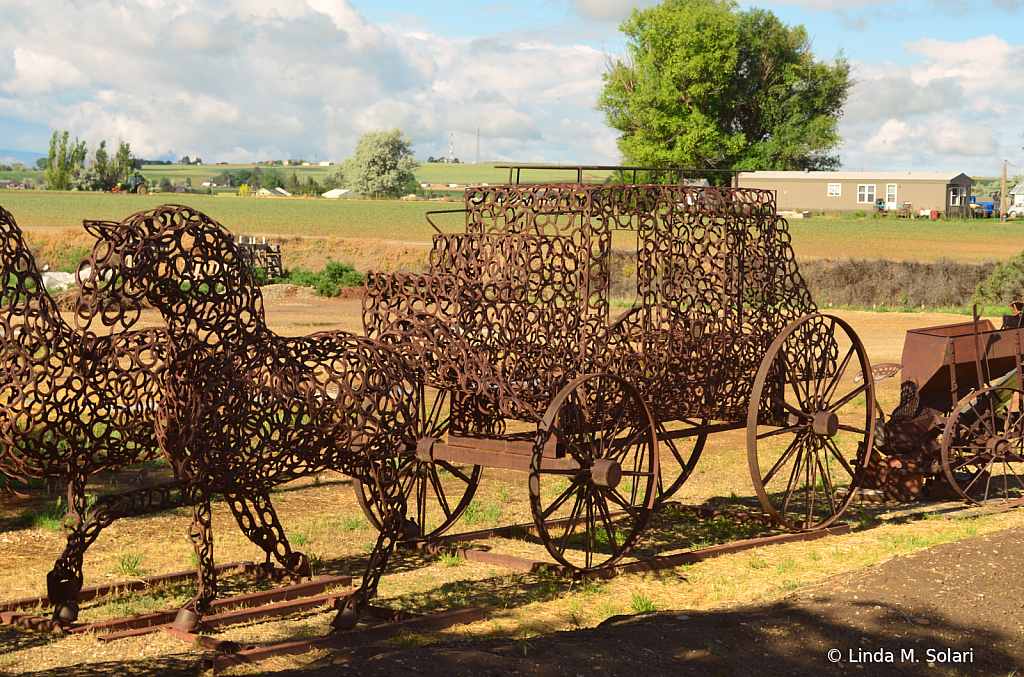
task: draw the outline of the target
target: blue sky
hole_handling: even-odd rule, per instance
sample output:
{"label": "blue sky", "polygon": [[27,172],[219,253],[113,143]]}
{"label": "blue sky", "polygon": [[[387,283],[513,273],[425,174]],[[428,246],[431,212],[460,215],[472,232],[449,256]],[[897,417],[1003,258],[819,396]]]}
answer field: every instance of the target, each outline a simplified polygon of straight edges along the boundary
{"label": "blue sky", "polygon": [[[446,155],[453,132],[457,157],[473,162],[480,128],[480,160],[617,163],[616,134],[592,108],[601,87],[604,53],[623,49],[617,27],[633,8],[653,3],[625,0],[399,0],[385,3],[339,0],[59,0],[0,0],[0,148],[43,152],[54,129],[65,129],[92,144],[124,138],[141,157],[175,160],[184,155],[215,161],[245,162],[286,157],[341,161],[364,131],[399,126],[412,138],[419,157]],[[789,23],[807,26],[817,57],[830,60],[841,50],[852,63],[857,83],[840,124],[844,169],[964,171],[976,175],[996,176],[1005,157],[1011,174],[1024,172],[1024,0],[874,2],[870,0],[792,0],[756,3]]]}

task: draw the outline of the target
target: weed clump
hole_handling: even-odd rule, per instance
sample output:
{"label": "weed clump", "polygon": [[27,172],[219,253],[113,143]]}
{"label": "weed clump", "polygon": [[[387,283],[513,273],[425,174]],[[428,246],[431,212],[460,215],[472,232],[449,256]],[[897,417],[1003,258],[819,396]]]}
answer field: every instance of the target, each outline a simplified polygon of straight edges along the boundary
{"label": "weed clump", "polygon": [[355,270],[352,265],[329,261],[323,271],[315,272],[300,268],[285,271],[285,276],[273,279],[274,284],[290,284],[302,287],[315,287],[318,295],[327,296],[335,296],[339,294],[341,288],[359,286],[363,284],[364,274]]}
{"label": "weed clump", "polygon": [[972,301],[979,304],[997,304],[1006,305],[1024,298],[1024,251],[1022,253],[1005,261],[996,263],[990,274],[982,281],[977,284]]}

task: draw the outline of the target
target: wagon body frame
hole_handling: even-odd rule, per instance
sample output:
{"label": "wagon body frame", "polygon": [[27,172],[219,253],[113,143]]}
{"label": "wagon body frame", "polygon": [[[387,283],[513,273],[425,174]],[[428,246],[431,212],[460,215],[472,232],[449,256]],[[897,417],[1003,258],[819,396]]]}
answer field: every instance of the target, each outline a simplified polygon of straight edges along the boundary
{"label": "wagon body frame", "polygon": [[[785,220],[776,215],[774,195],[768,191],[679,184],[515,184],[467,188],[463,233],[435,234],[427,274],[367,274],[362,313],[366,335],[395,343],[422,371],[424,388],[446,399],[450,414],[442,427],[432,413],[406,457],[410,476],[421,472],[417,496],[440,485],[436,463],[452,473],[460,462],[475,467],[462,473],[468,489],[436,530],[421,524],[420,537],[440,536],[465,508],[483,466],[529,472],[535,522],[552,556],[571,567],[544,532],[544,522],[552,513],[539,488],[545,474],[573,476],[573,483],[590,482],[584,507],[570,516],[597,530],[610,507],[623,509],[635,519],[627,541],[640,533],[653,506],[679,488],[693,468],[708,434],[747,427],[751,470],[761,503],[787,527],[810,528],[831,525],[849,501],[836,499],[825,466],[810,460],[812,454],[842,456],[822,443],[810,451],[794,441],[772,469],[758,468],[759,426],[768,425],[813,439],[834,437],[839,420],[827,407],[841,374],[852,361],[869,368],[861,343],[845,323],[819,314],[797,269]],[[610,321],[610,256],[613,230],[637,232],[637,305],[614,321]],[[774,500],[763,486],[785,461],[805,465],[810,503],[804,523],[787,516],[789,499]],[[617,441],[608,414],[594,414],[609,389],[628,412],[619,423],[636,431],[625,443]],[[630,499],[611,497],[617,505],[590,504],[591,494],[615,494],[620,472],[632,477]],[[597,458],[610,447],[648,445],[632,458],[633,467]],[[815,383],[816,404],[787,405],[783,392],[788,378],[812,400],[809,383]],[[663,483],[658,446],[667,444],[680,467],[674,481]],[[825,518],[815,519],[815,482],[824,483],[819,500],[832,504]],[[855,485],[860,478],[857,459],[839,459]],[[574,437],[563,430],[583,413],[590,417]],[[583,568],[611,565],[625,553],[615,549],[602,565],[587,561]],[[778,357],[798,343],[806,354],[785,361]],[[372,522],[373,496],[356,488]],[[866,422],[857,430],[869,447],[874,428]],[[856,390],[874,404],[871,378]],[[658,490],[635,488],[654,472]],[[842,356],[835,335],[845,331],[849,350]],[[680,452],[676,443],[691,437],[691,447]]]}

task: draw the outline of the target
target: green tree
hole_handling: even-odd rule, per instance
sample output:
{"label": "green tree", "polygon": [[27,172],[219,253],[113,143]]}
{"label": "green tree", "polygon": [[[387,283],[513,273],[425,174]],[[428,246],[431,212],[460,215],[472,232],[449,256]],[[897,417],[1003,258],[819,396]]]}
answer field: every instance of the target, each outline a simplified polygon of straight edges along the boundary
{"label": "green tree", "polygon": [[111,163],[110,168],[110,177],[114,184],[127,181],[135,172],[136,163],[130,149],[130,144],[120,140],[118,150]]}
{"label": "green tree", "polygon": [[269,190],[274,188],[281,187],[285,184],[280,171],[273,169],[260,171],[260,186]]}
{"label": "green tree", "polygon": [[357,142],[354,155],[347,158],[343,163],[332,168],[332,175],[343,180],[344,186],[360,194],[378,197],[396,197],[401,195],[403,187],[419,165],[413,156],[412,139],[403,137],[403,132],[397,128],[389,130],[377,130],[366,133]]}
{"label": "green tree", "polygon": [[69,131],[60,132],[54,131],[50,144],[49,156],[45,171],[45,179],[50,188],[54,190],[68,190],[72,179],[75,173],[82,169],[86,155],[86,143],[77,139],[69,145]]}
{"label": "green tree", "polygon": [[852,84],[849,67],[841,52],[832,64],[817,60],[811,51],[811,42],[803,26],[788,27],[769,11],[753,8],[741,11],[733,0],[666,0],[662,5],[635,11],[619,28],[628,37],[625,55],[608,58],[603,90],[597,102],[609,125],[621,133],[617,143],[625,161],[635,165],[774,170],[826,169],[838,167],[838,121]]}
{"label": "green tree", "polygon": [[186,155],[181,158],[179,162],[180,165],[190,165],[192,162],[189,156]]}

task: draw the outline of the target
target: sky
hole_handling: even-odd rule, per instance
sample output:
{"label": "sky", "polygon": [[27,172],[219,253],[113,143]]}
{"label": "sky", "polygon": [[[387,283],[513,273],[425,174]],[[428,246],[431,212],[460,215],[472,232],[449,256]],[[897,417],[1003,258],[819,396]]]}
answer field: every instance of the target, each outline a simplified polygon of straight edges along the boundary
{"label": "sky", "polygon": [[[417,157],[448,156],[452,142],[459,161],[561,162],[575,164],[618,164],[617,135],[594,108],[607,56],[622,52],[624,44],[617,27],[634,8],[654,4],[644,0],[396,0],[389,2],[329,0],[0,0],[0,148],[44,154],[55,128],[89,142],[128,140],[136,157],[176,161],[186,155],[208,162],[246,163],[272,159],[344,160],[365,131],[398,127],[413,140]],[[997,176],[1005,158],[1010,176],[1024,172],[1024,0],[902,0],[785,0],[750,3],[771,11],[788,24],[806,26],[817,58],[829,61],[841,53],[850,61],[856,82],[840,123],[840,156],[844,170],[911,171],[960,171],[977,176]]]}

